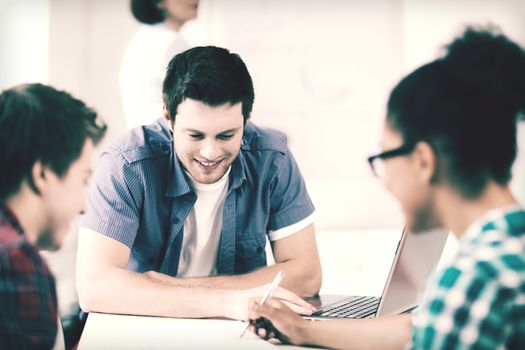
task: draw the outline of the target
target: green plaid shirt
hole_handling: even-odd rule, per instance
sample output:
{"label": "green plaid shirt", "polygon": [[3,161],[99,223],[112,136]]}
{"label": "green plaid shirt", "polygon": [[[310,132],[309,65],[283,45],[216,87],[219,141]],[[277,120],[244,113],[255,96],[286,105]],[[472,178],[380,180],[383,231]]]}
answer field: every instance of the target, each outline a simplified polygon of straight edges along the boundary
{"label": "green plaid shirt", "polygon": [[453,262],[431,277],[420,307],[412,316],[413,331],[412,340],[408,347],[412,349],[525,349],[525,211],[518,207],[510,209],[490,211],[483,219],[472,225],[461,239],[458,253]]}

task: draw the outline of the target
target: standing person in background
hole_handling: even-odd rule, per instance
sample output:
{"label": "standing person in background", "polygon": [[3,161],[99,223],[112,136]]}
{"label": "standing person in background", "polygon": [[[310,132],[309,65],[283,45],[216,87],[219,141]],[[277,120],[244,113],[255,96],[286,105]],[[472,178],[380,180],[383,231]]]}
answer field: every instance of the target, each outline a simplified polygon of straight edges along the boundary
{"label": "standing person in background", "polygon": [[122,62],[119,79],[124,113],[128,129],[152,122],[163,115],[162,84],[168,62],[176,54],[186,50],[190,47],[181,34],[180,30],[186,22],[196,18],[199,0],[131,0],[131,10],[134,16],[139,22],[143,23],[131,39],[126,49]]}
{"label": "standing person in background", "polygon": [[41,349],[62,348],[64,343],[58,317],[55,283],[46,263],[38,253],[38,249],[55,250],[60,247],[73,219],[85,209],[87,183],[91,173],[91,155],[93,146],[104,136],[106,126],[97,124],[97,116],[95,112],[67,93],[39,84],[14,86],[0,94],[0,207],[0,349]]}
{"label": "standing person in background", "polygon": [[408,228],[415,232],[422,232],[436,226],[444,227],[453,232],[460,242],[458,253],[453,261],[430,279],[420,306],[413,314],[362,320],[347,320],[312,322],[302,319],[277,300],[271,300],[259,307],[252,299],[252,318],[266,317],[278,330],[258,328],[259,335],[297,344],[309,344],[344,349],[525,349],[525,212],[509,189],[512,166],[517,153],[517,121],[525,111],[525,51],[504,36],[490,31],[468,29],[464,35],[450,44],[445,56],[421,67],[403,79],[390,94],[381,145],[383,152],[368,159],[374,172],[401,204]]}

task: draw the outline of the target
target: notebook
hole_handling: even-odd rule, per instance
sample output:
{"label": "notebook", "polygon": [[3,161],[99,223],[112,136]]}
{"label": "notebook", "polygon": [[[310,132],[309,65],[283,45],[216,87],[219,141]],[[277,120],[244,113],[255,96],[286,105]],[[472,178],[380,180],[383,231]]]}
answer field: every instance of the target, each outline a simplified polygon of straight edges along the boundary
{"label": "notebook", "polygon": [[305,316],[305,318],[312,319],[363,318],[367,318],[398,314],[407,312],[417,307],[420,295],[424,289],[427,278],[432,273],[439,261],[448,236],[448,231],[441,229],[435,229],[427,232],[414,234],[404,229],[397,247],[391,268],[382,293],[381,297],[365,296],[350,296],[322,295],[306,299],[318,309],[313,315]]}

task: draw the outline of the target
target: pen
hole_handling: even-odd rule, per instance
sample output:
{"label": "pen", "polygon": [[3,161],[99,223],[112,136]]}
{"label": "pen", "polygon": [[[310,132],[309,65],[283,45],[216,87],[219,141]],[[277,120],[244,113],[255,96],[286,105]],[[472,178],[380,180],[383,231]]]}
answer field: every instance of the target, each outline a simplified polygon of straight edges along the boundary
{"label": "pen", "polygon": [[[275,277],[268,290],[261,300],[260,299],[259,305],[264,305],[266,301],[270,298],[276,288],[277,288],[284,277],[284,273],[285,272],[279,271]],[[242,338],[252,323],[250,322],[249,321],[247,326],[242,333],[240,337]]]}

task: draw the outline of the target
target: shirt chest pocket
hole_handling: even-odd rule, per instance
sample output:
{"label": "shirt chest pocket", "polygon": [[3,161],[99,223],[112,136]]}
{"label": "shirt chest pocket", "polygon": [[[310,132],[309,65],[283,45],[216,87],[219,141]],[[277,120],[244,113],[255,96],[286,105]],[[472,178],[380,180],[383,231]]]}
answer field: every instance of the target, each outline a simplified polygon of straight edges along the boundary
{"label": "shirt chest pocket", "polygon": [[265,248],[266,244],[266,233],[250,233],[248,234],[243,234],[237,239],[235,257],[235,273],[247,273],[259,268],[267,265]]}

